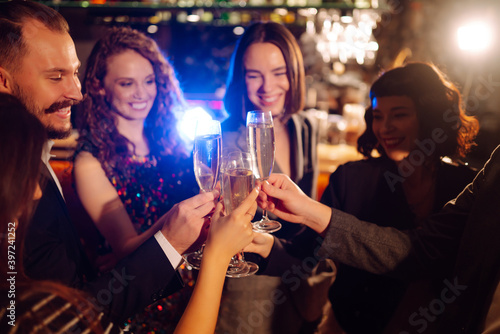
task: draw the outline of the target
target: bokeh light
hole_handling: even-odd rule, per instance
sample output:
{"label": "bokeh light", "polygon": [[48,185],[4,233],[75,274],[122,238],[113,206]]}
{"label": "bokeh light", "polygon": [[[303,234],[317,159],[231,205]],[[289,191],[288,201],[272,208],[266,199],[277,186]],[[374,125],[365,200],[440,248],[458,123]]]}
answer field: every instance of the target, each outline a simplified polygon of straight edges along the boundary
{"label": "bokeh light", "polygon": [[477,21],[469,23],[458,28],[457,33],[457,37],[459,48],[464,51],[479,52],[486,50],[491,44],[493,39],[493,31],[486,23]]}
{"label": "bokeh light", "polygon": [[177,128],[182,137],[186,137],[191,140],[194,140],[195,134],[195,129],[197,121],[211,120],[212,116],[205,110],[201,107],[197,107],[190,109],[186,110],[183,116],[177,124]]}

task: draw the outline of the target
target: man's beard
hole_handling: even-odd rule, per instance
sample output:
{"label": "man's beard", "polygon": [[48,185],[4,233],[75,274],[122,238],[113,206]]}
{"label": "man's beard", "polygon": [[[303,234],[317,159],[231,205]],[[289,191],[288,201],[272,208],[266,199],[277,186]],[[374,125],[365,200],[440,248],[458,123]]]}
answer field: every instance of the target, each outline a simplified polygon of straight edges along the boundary
{"label": "man's beard", "polygon": [[[45,126],[47,133],[49,139],[62,139],[66,138],[70,136],[72,131],[72,125],[70,121],[70,127],[66,130],[56,130],[53,126],[49,124]],[[49,108],[44,111],[43,110],[40,112],[47,114],[53,113],[60,109],[64,108],[69,107],[76,104],[73,100],[64,100],[66,101],[57,102],[53,103]]]}
{"label": "man's beard", "polygon": [[[12,94],[13,95],[18,98],[28,111],[34,115],[41,121],[43,116],[54,112],[62,108],[74,105],[77,103],[75,101],[69,100],[53,103],[49,108],[45,110],[38,108],[35,102],[29,94],[25,93],[19,85],[14,84]],[[57,129],[50,124],[46,124],[42,122],[47,132],[48,139],[63,139],[69,137],[72,131],[72,125],[66,130]]]}
{"label": "man's beard", "polygon": [[72,126],[66,130],[58,130],[53,127],[50,125],[49,125],[45,127],[47,132],[47,137],[50,139],[64,139],[70,136],[72,131]]}

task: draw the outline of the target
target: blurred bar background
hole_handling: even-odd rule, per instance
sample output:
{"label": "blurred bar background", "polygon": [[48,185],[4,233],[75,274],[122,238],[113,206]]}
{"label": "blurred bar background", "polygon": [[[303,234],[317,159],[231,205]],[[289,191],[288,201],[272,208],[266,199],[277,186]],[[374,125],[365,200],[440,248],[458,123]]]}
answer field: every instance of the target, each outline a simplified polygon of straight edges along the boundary
{"label": "blurred bar background", "polygon": [[[407,61],[430,61],[442,69],[463,92],[468,113],[477,116],[481,125],[477,145],[468,157],[468,162],[475,167],[480,167],[500,141],[500,70],[499,49],[500,1],[494,0],[336,0],[174,0],[122,1],[94,0],[90,1],[64,1],[42,2],[56,9],[68,20],[84,72],[85,62],[95,42],[107,27],[126,25],[142,31],[155,39],[173,64],[187,99],[192,107],[202,107],[214,118],[222,119],[226,116],[222,101],[230,58],[235,42],[249,24],[255,21],[275,21],[285,24],[298,40],[304,56],[307,78],[307,97],[306,110],[317,115],[321,128],[322,142],[319,148],[321,169],[320,187],[338,164],[359,158],[355,148],[357,136],[364,130],[363,116],[369,87],[381,71],[400,65]],[[72,140],[57,144],[58,158],[63,160],[71,155]]]}

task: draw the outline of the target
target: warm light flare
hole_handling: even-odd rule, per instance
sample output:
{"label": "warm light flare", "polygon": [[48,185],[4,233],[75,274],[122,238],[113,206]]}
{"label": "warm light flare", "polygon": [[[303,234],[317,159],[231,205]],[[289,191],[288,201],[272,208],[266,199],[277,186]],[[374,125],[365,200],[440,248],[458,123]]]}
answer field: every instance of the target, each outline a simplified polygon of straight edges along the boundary
{"label": "warm light flare", "polygon": [[460,27],[459,27],[457,31],[457,36],[459,48],[464,51],[479,52],[486,50],[490,46],[493,39],[493,35],[491,27],[486,24],[482,22],[472,22],[468,24]]}

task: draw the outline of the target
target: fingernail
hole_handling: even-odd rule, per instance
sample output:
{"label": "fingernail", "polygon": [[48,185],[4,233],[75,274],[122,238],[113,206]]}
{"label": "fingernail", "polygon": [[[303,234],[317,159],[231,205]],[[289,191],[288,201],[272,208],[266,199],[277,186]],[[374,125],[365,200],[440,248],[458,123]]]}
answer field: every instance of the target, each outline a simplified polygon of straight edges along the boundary
{"label": "fingernail", "polygon": [[258,189],[256,190],[260,192],[261,188],[261,187],[262,186],[258,185],[254,188]]}

